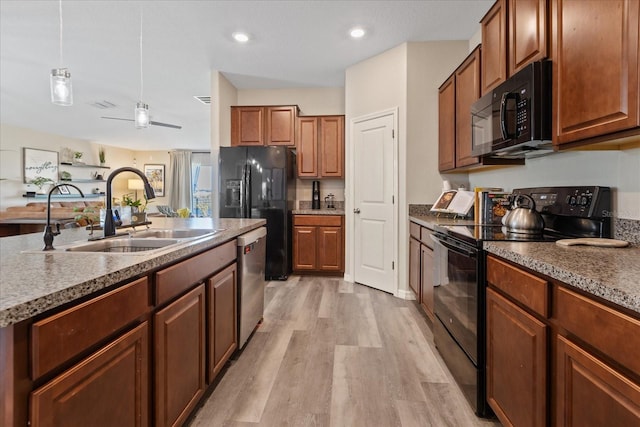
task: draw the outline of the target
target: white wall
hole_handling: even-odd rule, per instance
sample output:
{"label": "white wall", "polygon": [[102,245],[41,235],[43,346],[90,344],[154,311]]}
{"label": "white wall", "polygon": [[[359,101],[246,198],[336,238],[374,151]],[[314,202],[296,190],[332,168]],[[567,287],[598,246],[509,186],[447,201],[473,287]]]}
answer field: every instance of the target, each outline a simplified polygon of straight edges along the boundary
{"label": "white wall", "polygon": [[[149,202],[147,209],[150,212],[157,212],[157,205],[169,205],[169,197],[168,193],[169,185],[172,179],[169,160],[169,154],[167,150],[160,151],[136,151],[133,153],[135,161],[131,166],[143,171],[145,164],[163,164],[165,167],[165,196],[156,198]],[[123,174],[122,175],[125,179],[136,178],[135,174]],[[143,196],[141,191],[138,191],[138,197],[142,198]],[[127,193],[132,191],[127,189]]]}
{"label": "white wall", "polygon": [[612,187],[613,191],[614,216],[622,218],[640,220],[640,148],[618,151],[575,151],[555,153],[545,157],[527,160],[525,165],[483,172],[469,173],[469,179],[472,186],[500,186],[510,191],[514,188],[548,186],[579,185],[598,185]]}

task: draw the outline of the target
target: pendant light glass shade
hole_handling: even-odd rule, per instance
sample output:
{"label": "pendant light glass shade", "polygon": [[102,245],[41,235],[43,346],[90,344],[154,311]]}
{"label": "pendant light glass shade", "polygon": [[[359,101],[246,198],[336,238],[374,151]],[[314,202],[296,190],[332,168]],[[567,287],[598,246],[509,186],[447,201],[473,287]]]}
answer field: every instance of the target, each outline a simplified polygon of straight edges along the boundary
{"label": "pendant light glass shade", "polygon": [[136,103],[135,114],[135,127],[139,129],[149,127],[149,112],[148,105],[140,101]]}
{"label": "pendant light glass shade", "polygon": [[73,103],[73,99],[71,75],[67,68],[58,68],[56,69],[52,69],[50,77],[51,100],[54,104],[62,106],[71,106]]}

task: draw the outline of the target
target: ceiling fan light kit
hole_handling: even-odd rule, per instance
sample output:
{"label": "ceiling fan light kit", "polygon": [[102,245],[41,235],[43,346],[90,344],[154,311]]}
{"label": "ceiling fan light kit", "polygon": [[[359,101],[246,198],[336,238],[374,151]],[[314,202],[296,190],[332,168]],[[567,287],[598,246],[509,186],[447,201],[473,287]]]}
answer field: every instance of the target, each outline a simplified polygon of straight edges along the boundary
{"label": "ceiling fan light kit", "polygon": [[[71,106],[73,103],[73,98],[71,78],[71,74],[67,68],[55,68],[51,70],[50,79],[50,84],[51,100],[53,104],[63,106]],[[63,29],[62,6],[62,0],[59,0],[59,55],[61,65],[63,62]]]}
{"label": "ceiling fan light kit", "polygon": [[140,101],[136,103],[135,112],[135,127],[138,129],[146,128],[149,127],[150,121],[148,105]]}

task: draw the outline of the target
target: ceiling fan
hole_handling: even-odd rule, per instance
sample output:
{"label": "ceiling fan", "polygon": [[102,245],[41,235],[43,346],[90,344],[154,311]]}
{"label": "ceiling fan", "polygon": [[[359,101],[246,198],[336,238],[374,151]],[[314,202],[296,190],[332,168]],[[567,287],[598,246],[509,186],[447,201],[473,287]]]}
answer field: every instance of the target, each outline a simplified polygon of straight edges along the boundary
{"label": "ceiling fan", "polygon": [[[150,125],[166,127],[176,129],[182,129],[182,126],[171,124],[153,121],[150,120],[149,123]],[[101,116],[101,118],[106,119],[118,120],[125,121],[136,122],[134,121],[136,120],[132,119],[113,117]]]}

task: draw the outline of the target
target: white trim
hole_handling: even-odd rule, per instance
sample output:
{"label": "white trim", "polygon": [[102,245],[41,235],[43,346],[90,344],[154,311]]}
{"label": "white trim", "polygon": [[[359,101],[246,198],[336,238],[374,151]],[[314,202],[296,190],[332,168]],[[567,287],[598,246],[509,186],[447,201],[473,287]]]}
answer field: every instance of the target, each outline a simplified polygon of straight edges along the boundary
{"label": "white trim", "polygon": [[399,220],[398,208],[400,200],[399,191],[399,108],[398,106],[385,110],[375,112],[349,119],[348,123],[349,129],[349,139],[346,144],[345,162],[346,166],[345,181],[345,221],[346,227],[345,240],[346,254],[345,265],[346,269],[344,277],[346,281],[355,282],[354,239],[353,232],[354,228],[353,199],[353,184],[354,180],[353,173],[355,169],[354,149],[353,145],[354,137],[353,133],[355,124],[381,117],[392,115],[394,128],[393,149],[394,154],[393,167],[393,188],[395,199],[393,206],[393,224],[394,236],[393,259],[395,266],[393,273],[393,295],[402,298],[399,294],[404,292],[399,292],[399,264],[398,260]]}
{"label": "white trim", "polygon": [[416,295],[410,290],[398,290],[395,295],[396,297],[407,300],[417,300]]}

